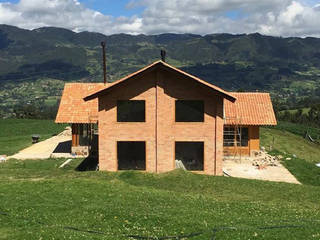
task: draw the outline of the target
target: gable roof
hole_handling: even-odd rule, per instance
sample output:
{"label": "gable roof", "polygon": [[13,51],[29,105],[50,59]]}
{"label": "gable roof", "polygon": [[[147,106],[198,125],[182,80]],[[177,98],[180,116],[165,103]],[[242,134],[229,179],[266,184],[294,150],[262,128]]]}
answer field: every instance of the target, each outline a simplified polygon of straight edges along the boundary
{"label": "gable roof", "polygon": [[66,83],[64,88],[55,122],[58,123],[93,123],[97,122],[98,118],[98,99],[94,99],[90,101],[84,101],[84,97],[104,88],[107,86],[102,83]]}
{"label": "gable roof", "polygon": [[131,79],[155,68],[160,66],[172,71],[173,71],[198,82],[208,87],[224,97],[230,101],[234,102],[236,99],[233,95],[226,91],[222,89],[199,78],[185,72],[166,63],[160,60],[159,60],[123,78],[117,81],[110,84],[103,89],[96,92],[92,94],[90,94],[83,99],[86,101],[91,100],[107,93],[115,86],[120,84]]}
{"label": "gable roof", "polygon": [[225,114],[225,124],[230,125],[240,124],[243,125],[276,125],[277,123],[273,109],[271,99],[269,93],[238,93],[232,92],[234,93],[230,93],[238,99],[233,103],[227,100],[224,100]]}
{"label": "gable roof", "polygon": [[[101,90],[107,86],[102,83],[66,83],[64,89],[55,123],[96,123],[98,119],[98,102],[97,98],[88,101],[84,101],[83,97]],[[230,93],[238,99],[234,103],[225,99],[224,101],[225,115],[225,124],[232,125],[238,124],[247,125],[276,125],[277,123],[274,113],[270,96],[268,93],[235,93]]]}

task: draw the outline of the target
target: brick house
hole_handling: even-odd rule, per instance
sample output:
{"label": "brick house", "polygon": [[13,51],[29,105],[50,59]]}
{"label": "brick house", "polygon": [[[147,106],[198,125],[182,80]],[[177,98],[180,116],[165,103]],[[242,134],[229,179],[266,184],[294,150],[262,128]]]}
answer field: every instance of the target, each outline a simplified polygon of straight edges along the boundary
{"label": "brick house", "polygon": [[259,127],[263,125],[277,125],[269,93],[231,93],[171,66],[163,61],[158,61],[113,83],[102,84],[98,83],[66,83],[55,123],[68,123],[72,125],[72,152],[79,152],[84,151],[98,154],[100,170],[113,171],[131,169],[144,170],[157,173],[169,171],[181,166],[188,170],[213,175],[222,175],[223,155],[249,155],[254,151],[259,150]]}

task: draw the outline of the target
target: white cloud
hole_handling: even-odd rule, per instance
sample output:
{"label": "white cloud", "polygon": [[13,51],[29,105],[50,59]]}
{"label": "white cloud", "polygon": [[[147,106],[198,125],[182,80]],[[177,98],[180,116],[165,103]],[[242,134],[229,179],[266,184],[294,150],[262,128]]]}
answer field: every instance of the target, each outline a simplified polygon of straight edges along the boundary
{"label": "white cloud", "polygon": [[[0,23],[8,24],[30,29],[45,26],[51,26],[64,27],[76,31],[93,31],[108,34],[124,32],[125,33],[137,34],[141,33],[152,34],[167,32],[204,34],[224,32],[233,33],[246,33],[259,32],[263,34],[281,36],[320,36],[320,30],[317,25],[320,20],[320,4],[313,0],[131,0],[126,7],[131,8],[144,6],[144,10],[140,16],[120,17],[107,16],[94,10],[87,8],[77,0],[20,0],[17,4],[9,3],[0,3]],[[233,17],[229,17],[233,13],[238,13]]]}
{"label": "white cloud", "polygon": [[67,28],[76,31],[89,31],[100,32],[106,34],[125,32],[129,33],[136,34],[140,27],[139,22],[141,22],[138,18],[134,16],[130,18],[115,18],[111,16],[106,16],[99,12],[87,8],[78,1],[76,0],[20,0],[17,4],[7,3],[0,3],[0,23],[18,26],[24,28],[31,29],[46,26],[54,26]]}

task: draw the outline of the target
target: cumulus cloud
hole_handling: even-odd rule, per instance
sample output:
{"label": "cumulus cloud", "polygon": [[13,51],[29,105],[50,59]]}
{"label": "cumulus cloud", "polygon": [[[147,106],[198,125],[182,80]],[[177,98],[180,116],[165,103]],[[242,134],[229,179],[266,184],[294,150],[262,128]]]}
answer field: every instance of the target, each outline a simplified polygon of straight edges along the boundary
{"label": "cumulus cloud", "polygon": [[233,33],[247,33],[258,32],[262,34],[281,36],[320,36],[320,32],[317,24],[320,20],[320,5],[310,0],[195,0],[132,0],[127,3],[127,8],[143,7],[143,11],[139,16],[125,17],[116,17],[104,15],[97,11],[87,8],[77,0],[21,0],[17,3],[0,3],[0,23],[15,25],[21,27],[31,29],[44,26],[53,26],[64,27],[76,31],[94,31],[106,34],[121,33],[140,34],[138,33],[154,34],[166,32],[207,34],[224,32]]}
{"label": "cumulus cloud", "polygon": [[99,12],[87,8],[77,0],[20,0],[17,4],[9,3],[0,3],[0,23],[18,26],[23,28],[32,29],[47,26],[54,26],[67,28],[76,31],[89,31],[100,32],[106,34],[125,32],[133,34],[139,33],[141,26],[141,20],[135,16],[128,18],[115,18],[111,16],[106,16]]}

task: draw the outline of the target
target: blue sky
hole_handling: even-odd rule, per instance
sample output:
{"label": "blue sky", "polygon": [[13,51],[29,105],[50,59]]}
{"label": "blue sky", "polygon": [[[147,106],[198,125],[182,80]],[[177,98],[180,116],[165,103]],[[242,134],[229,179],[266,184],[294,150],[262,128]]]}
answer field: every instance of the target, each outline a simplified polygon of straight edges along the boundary
{"label": "blue sky", "polygon": [[143,11],[143,7],[129,8],[128,9],[127,4],[131,1],[125,0],[80,0],[81,4],[82,3],[89,8],[99,11],[106,15],[111,15],[116,17],[121,16],[127,16],[138,15],[142,13]]}
{"label": "blue sky", "polygon": [[[138,34],[183,33],[205,34],[220,33],[230,33],[234,34],[258,32],[262,34],[282,37],[295,36],[304,37],[309,36],[320,37],[319,23],[320,19],[320,0],[0,0],[0,24],[12,25],[27,29],[33,29],[41,27],[50,26],[66,28],[77,32],[84,31],[98,32],[109,35],[117,33]],[[133,3],[134,7],[127,7]]]}

